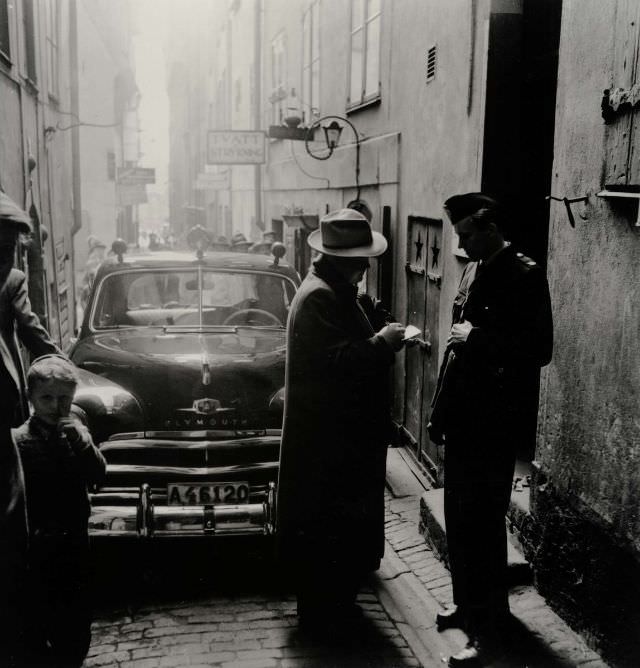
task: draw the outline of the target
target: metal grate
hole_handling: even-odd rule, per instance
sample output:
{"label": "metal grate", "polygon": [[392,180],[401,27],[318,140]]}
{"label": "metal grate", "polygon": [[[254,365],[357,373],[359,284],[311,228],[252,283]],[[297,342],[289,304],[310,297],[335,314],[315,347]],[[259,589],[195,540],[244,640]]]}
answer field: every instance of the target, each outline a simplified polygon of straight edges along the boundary
{"label": "metal grate", "polygon": [[438,46],[434,45],[428,49],[426,67],[426,83],[429,83],[434,80],[436,75],[437,57],[437,47]]}

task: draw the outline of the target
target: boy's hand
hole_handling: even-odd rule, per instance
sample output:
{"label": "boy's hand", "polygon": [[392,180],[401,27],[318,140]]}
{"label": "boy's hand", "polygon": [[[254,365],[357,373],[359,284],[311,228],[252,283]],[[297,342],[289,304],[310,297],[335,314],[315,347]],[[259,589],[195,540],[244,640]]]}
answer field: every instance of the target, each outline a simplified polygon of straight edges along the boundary
{"label": "boy's hand", "polygon": [[83,431],[84,427],[75,419],[71,417],[63,417],[58,420],[58,434],[65,437],[69,443],[70,446],[76,454],[84,448],[86,444],[83,435]]}

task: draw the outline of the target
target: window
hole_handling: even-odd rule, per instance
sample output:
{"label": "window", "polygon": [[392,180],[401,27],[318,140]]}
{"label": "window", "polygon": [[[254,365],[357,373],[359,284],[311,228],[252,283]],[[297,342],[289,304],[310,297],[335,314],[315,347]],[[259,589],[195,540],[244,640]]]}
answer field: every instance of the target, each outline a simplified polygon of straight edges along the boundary
{"label": "window", "polygon": [[286,45],[286,41],[284,32],[280,32],[272,41],[271,46],[271,74],[272,92],[269,98],[271,105],[272,112],[271,121],[273,125],[281,125],[286,114],[287,80]]}
{"label": "window", "polygon": [[320,7],[319,0],[315,0],[303,16],[303,44],[302,97],[301,101],[304,120],[309,123],[319,117],[320,101],[320,49],[319,44],[320,22]]}
{"label": "window", "polygon": [[0,0],[0,53],[8,58],[10,57],[9,26],[9,0]]}
{"label": "window", "polygon": [[350,87],[348,99],[348,106],[356,106],[377,98],[380,94],[380,42],[381,0],[352,0],[351,37]]}
{"label": "window", "polygon": [[48,70],[48,90],[50,95],[56,98],[59,96],[59,69],[58,65],[59,55],[59,28],[60,24],[59,5],[59,0],[48,0],[46,4],[47,12],[47,32],[46,39]]}
{"label": "window", "polygon": [[26,75],[29,80],[33,82],[37,82],[36,58],[35,45],[36,41],[33,0],[23,0],[23,13],[25,44],[25,55]]}

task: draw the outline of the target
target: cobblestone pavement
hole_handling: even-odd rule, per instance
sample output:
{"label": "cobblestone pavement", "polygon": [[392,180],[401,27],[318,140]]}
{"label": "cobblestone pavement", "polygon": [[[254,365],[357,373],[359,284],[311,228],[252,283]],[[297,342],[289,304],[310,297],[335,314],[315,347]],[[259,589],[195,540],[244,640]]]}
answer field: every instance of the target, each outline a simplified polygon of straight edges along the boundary
{"label": "cobblestone pavement", "polygon": [[[358,601],[364,611],[364,618],[347,640],[334,638],[312,639],[298,631],[294,596],[281,584],[284,579],[274,575],[272,563],[244,559],[240,565],[231,558],[215,565],[226,573],[222,583],[195,571],[195,565],[183,585],[172,581],[167,572],[159,573],[136,594],[133,606],[129,601],[132,583],[121,587],[121,591],[110,593],[110,602],[101,606],[94,619],[92,644],[85,666],[116,666],[120,668],[154,668],[180,666],[203,666],[227,668],[409,668],[421,665],[395,622],[386,611],[372,587],[363,588]],[[171,583],[171,592],[162,590]]]}
{"label": "cobblestone pavement", "polygon": [[[183,551],[183,563],[170,566],[140,587],[135,575],[129,574],[128,583],[111,586],[108,604],[101,605],[94,624],[92,646],[85,666],[114,666],[120,668],[156,668],[176,666],[203,666],[226,668],[378,668],[441,667],[467,640],[463,632],[453,629],[440,633],[435,628],[435,613],[452,602],[450,574],[419,534],[419,501],[423,487],[390,484],[386,497],[386,554],[381,567],[358,598],[364,610],[364,621],[348,639],[337,644],[333,638],[313,640],[298,632],[294,597],[268,561],[232,558],[227,562],[195,565],[190,547]],[[521,586],[511,590],[510,603],[514,614],[515,642],[504,661],[486,668],[606,668],[606,664],[546,604],[532,586]],[[410,479],[393,449],[389,457],[403,481]],[[223,577],[213,577],[209,573],[223,573]],[[189,575],[183,583],[177,575]],[[131,556],[131,563],[144,560]]]}
{"label": "cobblestone pavement", "polygon": [[[412,643],[413,650],[420,656],[419,647],[423,646],[433,660],[446,661],[447,657],[464,645],[467,639],[460,630],[450,630],[440,633],[435,629],[435,612],[452,604],[452,591],[449,571],[425,542],[419,531],[419,499],[423,489],[418,485],[407,485],[407,474],[398,451],[389,450],[390,467],[400,468],[400,483],[389,485],[391,491],[387,493],[386,534],[391,565],[387,573],[383,567],[380,578],[397,581],[403,578],[410,595],[405,594],[396,598],[413,598],[419,602],[411,606],[405,616],[420,642]],[[608,668],[599,655],[588,647],[582,637],[573,631],[546,603],[533,586],[520,585],[510,590],[510,606],[513,616],[513,645],[502,663],[494,665],[499,668]],[[388,466],[388,480],[392,480]]]}

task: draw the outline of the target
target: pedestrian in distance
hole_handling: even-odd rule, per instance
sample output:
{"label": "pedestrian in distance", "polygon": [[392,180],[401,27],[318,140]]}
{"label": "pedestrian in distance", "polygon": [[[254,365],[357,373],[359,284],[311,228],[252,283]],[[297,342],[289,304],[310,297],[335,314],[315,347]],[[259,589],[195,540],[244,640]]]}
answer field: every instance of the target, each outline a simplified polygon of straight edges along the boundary
{"label": "pedestrian in distance", "polygon": [[235,252],[243,252],[241,253],[249,252],[249,249],[252,245],[252,243],[246,239],[245,235],[241,232],[236,232],[238,233],[233,234],[231,241],[231,250]]}
{"label": "pedestrian in distance", "polygon": [[438,628],[461,627],[467,631],[470,644],[449,659],[449,666],[476,665],[503,653],[510,619],[507,577],[507,543],[505,517],[509,504],[518,441],[522,438],[523,422],[536,404],[539,370],[551,360],[553,336],[549,290],[543,269],[532,260],[514,250],[502,234],[505,218],[497,201],[480,192],[452,196],[444,203],[445,211],[459,238],[459,244],[471,261],[465,267],[454,303],[452,324],[433,402],[428,432],[432,441],[444,446],[444,505],[449,558],[455,606],[437,615]]}
{"label": "pedestrian in distance", "polygon": [[94,444],[87,428],[76,418],[69,415],[77,384],[77,373],[72,363],[61,355],[46,355],[33,361],[27,376],[28,391],[33,410],[32,416],[13,432],[24,470],[30,542],[28,553],[28,583],[27,664],[69,668],[82,665],[89,648],[91,636],[91,614],[90,610],[88,521],[90,509],[87,487],[100,481],[106,471],[106,462]]}
{"label": "pedestrian in distance", "polygon": [[404,326],[396,322],[385,324],[377,333],[357,300],[357,287],[369,265],[369,258],[383,254],[388,244],[383,236],[372,230],[366,218],[356,211],[344,209],[326,214],[307,242],[319,253],[292,302],[288,319],[284,416],[277,501],[277,532],[281,557],[295,579],[298,618],[301,628],[330,638],[338,632],[345,633],[361,612],[355,602],[364,575],[378,568],[384,547],[384,489],[387,447],[391,440],[389,389],[389,371],[403,343]]}
{"label": "pedestrian in distance", "polygon": [[85,267],[85,272],[82,281],[80,293],[80,302],[82,310],[86,309],[91,292],[96,273],[98,268],[105,259],[106,255],[106,245],[97,237],[90,235],[87,240],[88,250],[88,255]]}
{"label": "pedestrian in distance", "polygon": [[251,246],[250,251],[252,253],[267,255],[271,255],[271,248],[273,244],[276,240],[276,236],[274,231],[268,230],[262,233],[262,241],[256,243]]}
{"label": "pedestrian in distance", "polygon": [[219,235],[211,245],[211,249],[214,251],[221,251],[225,252],[231,250],[231,245],[227,237],[223,235]]}

